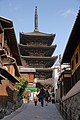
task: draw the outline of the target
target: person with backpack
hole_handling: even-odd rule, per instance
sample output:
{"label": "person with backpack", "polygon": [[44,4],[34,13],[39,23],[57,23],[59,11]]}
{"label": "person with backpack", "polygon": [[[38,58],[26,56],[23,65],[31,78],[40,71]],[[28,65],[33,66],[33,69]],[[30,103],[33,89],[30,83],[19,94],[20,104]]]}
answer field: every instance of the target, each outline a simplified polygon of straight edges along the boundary
{"label": "person with backpack", "polygon": [[42,108],[44,105],[45,91],[44,88],[41,88],[39,93],[38,96],[39,99],[41,103]]}
{"label": "person with backpack", "polygon": [[48,89],[46,89],[45,94],[45,104],[47,107],[48,104],[50,95]]}

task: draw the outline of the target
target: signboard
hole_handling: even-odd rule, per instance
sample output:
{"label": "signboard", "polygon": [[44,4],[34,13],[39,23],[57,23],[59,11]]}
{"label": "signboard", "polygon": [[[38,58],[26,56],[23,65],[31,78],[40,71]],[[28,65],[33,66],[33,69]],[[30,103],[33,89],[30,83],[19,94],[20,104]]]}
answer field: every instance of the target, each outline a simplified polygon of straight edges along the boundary
{"label": "signboard", "polygon": [[32,87],[28,87],[24,89],[26,90],[37,91],[39,89],[37,88]]}

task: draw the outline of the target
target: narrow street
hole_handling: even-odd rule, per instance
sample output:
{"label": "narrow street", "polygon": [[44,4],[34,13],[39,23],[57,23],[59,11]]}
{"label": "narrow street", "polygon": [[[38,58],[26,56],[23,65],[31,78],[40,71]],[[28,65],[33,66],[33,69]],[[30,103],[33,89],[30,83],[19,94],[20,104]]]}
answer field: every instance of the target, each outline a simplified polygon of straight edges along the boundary
{"label": "narrow street", "polygon": [[35,107],[33,102],[32,102],[28,104],[23,104],[21,108],[20,108],[11,114],[3,118],[2,120],[63,120],[63,119],[60,114],[55,105],[56,104],[49,103],[48,106],[45,106],[45,104],[43,108],[42,106],[41,108],[40,103],[36,106]]}

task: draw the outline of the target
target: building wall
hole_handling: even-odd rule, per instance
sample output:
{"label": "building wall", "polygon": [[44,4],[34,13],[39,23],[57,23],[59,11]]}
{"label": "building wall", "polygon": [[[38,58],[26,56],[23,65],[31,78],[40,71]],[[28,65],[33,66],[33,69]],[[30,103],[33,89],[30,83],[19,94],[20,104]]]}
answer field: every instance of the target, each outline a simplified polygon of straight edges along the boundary
{"label": "building wall", "polygon": [[34,74],[32,73],[21,73],[21,77],[25,78],[29,83],[33,83],[34,81]]}
{"label": "building wall", "polygon": [[[69,117],[71,117],[71,119],[71,120],[80,120],[80,79],[70,90],[66,95],[66,96],[63,97],[62,100],[63,105],[61,105],[63,109],[62,111],[61,109],[63,116],[65,116],[66,118],[66,115],[67,115],[67,120],[70,119],[70,118],[68,118]],[[66,110],[66,114],[65,113]]]}
{"label": "building wall", "polygon": [[6,65],[7,69],[11,75],[15,76],[15,70],[13,65]]}
{"label": "building wall", "polygon": [[[71,63],[72,77],[72,88],[80,79],[80,42],[77,46],[71,59]],[[73,63],[72,64],[72,62],[73,62]]]}
{"label": "building wall", "polygon": [[4,80],[6,79],[2,80],[1,79],[0,90],[0,96],[8,96],[6,89],[6,88],[8,84],[8,80]]}
{"label": "building wall", "polygon": [[54,91],[55,95],[55,101],[59,101],[60,97],[60,89],[58,89],[58,85],[57,85],[59,74],[59,66],[55,67],[54,67],[52,76],[53,82]]}
{"label": "building wall", "polygon": [[[80,120],[79,117],[80,119],[80,92],[75,95],[69,98],[62,103],[65,104],[67,107],[67,111],[65,111],[69,114],[67,115],[71,114],[71,117],[75,119],[73,120]],[[68,119],[69,119],[69,118],[68,117]]]}
{"label": "building wall", "polygon": [[5,82],[9,80],[1,80],[2,85],[1,83],[0,86],[0,102],[1,100],[0,104],[0,108],[3,108],[7,106],[8,96],[8,94],[6,90],[7,82]]}
{"label": "building wall", "polygon": [[[2,58],[1,56],[0,62],[3,64],[0,64],[1,66],[0,67],[1,67],[6,70],[13,76],[15,76],[15,71],[16,69],[15,70],[12,60],[11,62],[11,57],[9,61],[7,57],[7,56],[11,56],[12,54],[10,47],[8,44],[8,40],[9,36],[6,38],[5,32],[3,31],[1,31],[1,27],[2,27],[0,23],[0,45],[1,49],[5,52],[0,54],[5,54]],[[6,107],[7,107],[8,103],[9,102],[13,103],[15,96],[14,95],[15,87],[15,83],[12,83],[9,78],[9,76],[5,78],[5,77],[4,75],[1,81],[0,88],[0,106],[1,108]],[[3,19],[3,24],[7,25],[6,24],[8,23],[5,24]],[[4,29],[3,27],[2,30]],[[9,35],[11,34],[7,34]],[[5,21],[6,23],[6,20]]]}
{"label": "building wall", "polygon": [[57,67],[56,66],[53,70],[52,79],[53,77],[53,82],[54,84],[53,85],[55,91],[57,88],[57,83],[59,75],[59,68]]}
{"label": "building wall", "polygon": [[[79,43],[75,51],[74,52],[74,53],[71,59],[71,64],[72,66],[72,61],[74,61],[74,68],[72,68],[72,75],[73,75],[75,71],[76,71],[80,64],[80,43]],[[78,52],[78,63],[76,63],[76,55]]]}
{"label": "building wall", "polygon": [[60,86],[56,91],[56,102],[59,102],[60,100]]}

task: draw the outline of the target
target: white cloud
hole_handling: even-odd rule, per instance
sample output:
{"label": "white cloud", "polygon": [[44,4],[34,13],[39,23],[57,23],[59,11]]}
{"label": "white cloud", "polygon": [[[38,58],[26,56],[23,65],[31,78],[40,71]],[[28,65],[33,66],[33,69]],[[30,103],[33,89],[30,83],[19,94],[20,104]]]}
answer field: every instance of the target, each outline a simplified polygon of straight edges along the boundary
{"label": "white cloud", "polygon": [[69,9],[67,10],[60,15],[64,16],[75,15],[76,13],[73,9]]}
{"label": "white cloud", "polygon": [[14,3],[9,2],[8,6],[9,6],[10,9],[15,9],[13,10],[18,11],[20,9],[20,5],[15,4],[17,5],[14,4]]}

